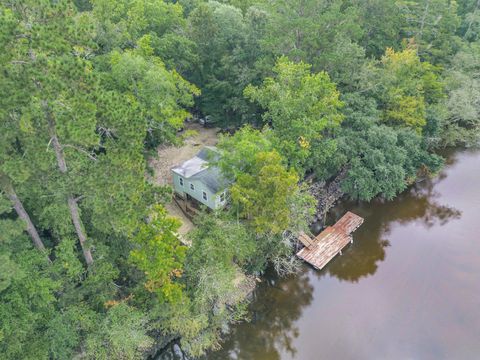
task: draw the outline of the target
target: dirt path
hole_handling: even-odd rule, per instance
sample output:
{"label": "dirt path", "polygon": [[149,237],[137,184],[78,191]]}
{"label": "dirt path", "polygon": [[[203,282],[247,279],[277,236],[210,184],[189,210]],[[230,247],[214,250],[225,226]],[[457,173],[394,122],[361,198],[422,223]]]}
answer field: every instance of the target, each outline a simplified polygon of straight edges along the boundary
{"label": "dirt path", "polygon": [[[179,233],[182,237],[192,230],[194,227],[194,225],[191,220],[187,217],[186,217],[184,213],[178,205],[173,201],[165,205],[165,207],[169,215],[180,219],[182,223],[182,224],[178,230],[178,235]],[[183,242],[188,243],[188,240],[184,238],[185,239],[182,239]]]}
{"label": "dirt path", "polygon": [[[158,147],[156,156],[149,159],[148,164],[153,169],[154,173],[150,180],[154,183],[160,185],[172,185],[171,168],[195,156],[203,146],[213,146],[217,144],[218,140],[218,128],[205,128],[197,123],[191,123],[185,126],[185,131],[194,131],[197,133],[189,137],[185,140],[183,145],[179,147],[162,145]],[[179,235],[184,235],[190,231],[194,226],[190,219],[186,217],[184,213],[176,203],[173,201],[165,206],[170,215],[178,218],[182,221],[182,225],[179,230]]]}

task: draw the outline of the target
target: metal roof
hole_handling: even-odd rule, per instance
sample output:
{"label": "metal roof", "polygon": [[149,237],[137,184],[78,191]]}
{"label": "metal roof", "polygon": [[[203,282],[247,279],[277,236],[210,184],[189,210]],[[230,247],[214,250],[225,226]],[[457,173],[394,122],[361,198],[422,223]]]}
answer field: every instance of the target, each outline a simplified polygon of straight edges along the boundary
{"label": "metal roof", "polygon": [[197,156],[194,157],[186,161],[180,165],[176,166],[177,167],[172,168],[172,171],[186,178],[189,178],[194,175],[204,170],[208,167],[208,162],[204,160]]}
{"label": "metal roof", "polygon": [[203,147],[196,156],[173,168],[172,171],[188,179],[194,179],[201,182],[214,194],[226,188],[230,184],[222,175],[218,167],[214,166],[209,166],[209,160],[216,160],[220,157],[217,149],[213,147]]}
{"label": "metal roof", "polygon": [[218,167],[210,167],[202,171],[191,177],[191,179],[195,179],[201,182],[214,194],[227,188],[229,184],[221,174]]}

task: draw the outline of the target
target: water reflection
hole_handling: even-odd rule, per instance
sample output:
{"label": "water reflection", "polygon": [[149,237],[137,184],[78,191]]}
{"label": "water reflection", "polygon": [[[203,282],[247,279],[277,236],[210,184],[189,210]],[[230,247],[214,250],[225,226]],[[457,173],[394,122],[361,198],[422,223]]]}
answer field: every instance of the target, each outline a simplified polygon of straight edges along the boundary
{"label": "water reflection", "polygon": [[398,224],[415,222],[427,227],[444,224],[461,216],[461,212],[449,206],[440,204],[437,200],[438,195],[434,190],[434,182],[424,181],[403,194],[394,201],[388,202],[377,200],[370,204],[345,202],[333,208],[327,221],[332,223],[343,215],[348,208],[366,218],[365,224],[355,233],[355,241],[342,256],[338,257],[322,271],[313,271],[306,265],[298,276],[278,280],[273,274],[269,274],[264,282],[255,293],[255,298],[250,307],[252,322],[240,324],[233,329],[220,351],[209,354],[208,359],[249,359],[278,360],[287,354],[293,359],[297,350],[294,345],[294,340],[298,337],[299,331],[295,321],[301,317],[303,309],[312,303],[313,288],[309,279],[329,275],[348,282],[357,282],[363,277],[374,275],[380,262],[386,259],[386,249],[390,244],[388,238],[391,229]]}
{"label": "water reflection", "polygon": [[[435,184],[445,176],[441,174],[435,181],[427,180],[417,184],[408,191],[402,194],[393,201],[374,200],[373,202],[356,204],[351,202],[345,202],[339,205],[331,211],[329,221],[333,223],[343,215],[347,210],[351,210],[365,218],[365,222],[354,235],[355,243],[344,252],[344,256],[339,256],[324,270],[329,274],[345,281],[356,282],[363,277],[373,275],[378,267],[378,263],[385,260],[386,254],[384,249],[390,245],[388,238],[392,227],[398,224],[403,225],[413,222],[420,224],[428,228],[435,226],[443,226],[451,220],[461,218],[461,212],[453,207],[439,203],[438,199],[440,194],[434,190]],[[323,275],[322,271],[319,276]]]}
{"label": "water reflection", "polygon": [[288,353],[293,358],[296,352],[293,341],[300,333],[294,322],[301,316],[303,308],[311,303],[313,291],[308,274],[309,270],[305,267],[300,274],[279,280],[271,273],[267,274],[267,278],[255,292],[255,298],[250,307],[252,322],[239,324],[223,345],[223,350],[210,354],[207,359],[254,359],[277,360],[281,358],[280,353]]}
{"label": "water reflection", "polygon": [[[256,292],[256,297],[251,305],[252,322],[237,325],[225,342],[222,350],[208,355],[207,359],[250,359],[254,360],[309,359],[320,355],[315,352],[318,345],[326,358],[418,358],[414,354],[431,355],[437,341],[431,339],[429,323],[435,324],[439,307],[446,307],[443,316],[451,309],[442,303],[452,291],[443,289],[453,283],[442,279],[445,273],[455,277],[458,272],[444,270],[434,274],[433,269],[438,270],[437,258],[445,258],[451,251],[443,244],[437,249],[432,247],[432,239],[443,231],[438,229],[463,216],[461,211],[445,203],[445,196],[438,192],[438,185],[447,175],[446,171],[433,181],[426,180],[416,185],[391,202],[377,200],[369,204],[344,202],[332,210],[326,222],[333,223],[348,210],[352,210],[365,218],[365,223],[354,235],[354,243],[322,271],[315,271],[306,265],[298,276],[278,280],[271,274]],[[391,250],[390,260],[381,275],[372,276],[387,258],[391,242],[394,246]],[[415,251],[435,252],[437,256],[430,257],[427,261],[419,255],[413,258]],[[451,155],[447,160],[448,169],[455,165],[457,158]],[[472,165],[465,165],[456,173],[472,172]],[[410,343],[411,347],[402,347],[393,334],[403,337],[403,344]],[[407,229],[412,229],[421,234],[412,241],[412,233]],[[440,329],[434,334],[446,344]],[[458,177],[452,180],[456,184],[462,181]],[[480,172],[474,172],[473,177],[479,178]],[[362,349],[364,353],[356,353],[355,348]],[[418,324],[426,324],[428,331]],[[478,163],[467,158],[466,162]],[[470,179],[462,173],[461,178]],[[422,320],[414,327],[420,316]],[[438,323],[435,329],[443,328]],[[443,296],[437,296],[441,289]],[[454,297],[450,302],[456,305]],[[463,336],[466,342],[472,340]],[[379,350],[384,343],[386,348]],[[348,283],[360,283],[352,286]],[[433,296],[427,296],[429,290]],[[377,348],[377,357],[373,356]]]}

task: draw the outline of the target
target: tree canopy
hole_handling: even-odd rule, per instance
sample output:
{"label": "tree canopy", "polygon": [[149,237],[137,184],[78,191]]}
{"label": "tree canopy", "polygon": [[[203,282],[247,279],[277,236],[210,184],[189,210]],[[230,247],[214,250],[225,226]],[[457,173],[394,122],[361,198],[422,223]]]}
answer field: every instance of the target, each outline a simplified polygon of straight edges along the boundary
{"label": "tree canopy", "polygon": [[263,117],[264,122],[271,125],[276,147],[288,160],[289,164],[302,173],[310,169],[308,161],[314,151],[330,150],[327,145],[320,149],[317,145],[329,131],[341,123],[343,116],[339,110],[343,104],[339,99],[339,93],[327,73],[323,72],[315,74],[311,74],[311,66],[303,63],[294,63],[282,56],[273,69],[276,78],[266,78],[260,87],[249,86],[245,90],[245,96],[259,103],[265,110]]}
{"label": "tree canopy", "polygon": [[[420,178],[436,174],[444,163],[437,150],[449,146],[478,146],[480,138],[480,3],[476,0],[278,0],[178,0],[15,0],[0,3],[0,343],[1,359],[139,359],[151,356],[159,348],[177,338],[188,355],[199,356],[219,346],[231,323],[246,318],[246,296],[269,266],[284,275],[298,268],[293,256],[297,234],[309,230],[316,200],[307,192],[306,180],[325,184],[342,173],[341,189],[349,198],[366,201],[379,197],[390,200]],[[218,213],[200,210],[191,233],[179,235],[179,221],[170,216],[173,187],[157,185],[147,162],[157,147],[181,146],[191,121],[206,117],[227,134],[219,139],[220,158],[212,162],[231,185],[226,195],[228,206]]]}

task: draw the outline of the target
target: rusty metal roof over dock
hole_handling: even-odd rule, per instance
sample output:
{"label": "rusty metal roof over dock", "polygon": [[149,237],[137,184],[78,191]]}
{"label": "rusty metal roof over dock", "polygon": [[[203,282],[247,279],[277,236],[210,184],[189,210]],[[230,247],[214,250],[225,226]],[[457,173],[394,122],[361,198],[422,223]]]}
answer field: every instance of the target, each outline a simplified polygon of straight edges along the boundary
{"label": "rusty metal roof over dock", "polygon": [[[316,237],[310,241],[311,245],[306,246],[297,253],[297,256],[303,260],[309,263],[317,269],[321,269],[325,266],[339,253],[341,253],[342,250],[348,243],[353,241],[351,234],[364,222],[363,218],[351,212],[347,212],[336,224],[328,227]],[[305,238],[306,234],[302,233],[300,236],[302,237],[301,242],[305,245],[309,243]]]}

